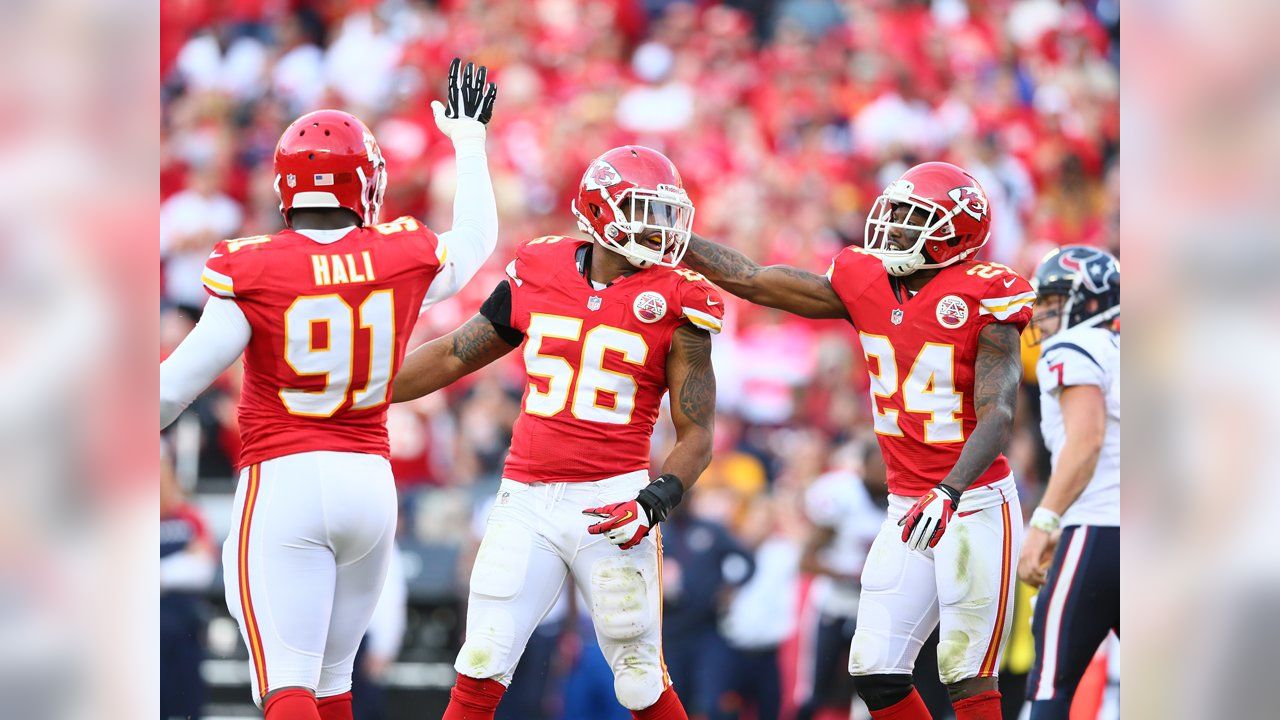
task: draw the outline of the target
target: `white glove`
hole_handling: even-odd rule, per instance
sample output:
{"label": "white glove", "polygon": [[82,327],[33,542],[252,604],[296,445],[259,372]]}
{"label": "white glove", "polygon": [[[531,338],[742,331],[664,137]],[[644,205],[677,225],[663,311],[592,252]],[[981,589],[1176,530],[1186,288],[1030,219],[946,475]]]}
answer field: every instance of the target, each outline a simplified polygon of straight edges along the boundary
{"label": "white glove", "polygon": [[456,144],[461,140],[472,138],[484,138],[486,134],[485,126],[491,118],[497,91],[497,85],[487,82],[487,67],[482,66],[476,71],[473,63],[468,63],[460,72],[461,60],[455,57],[451,64],[446,92],[447,106],[439,101],[432,101],[431,106],[437,127]]}

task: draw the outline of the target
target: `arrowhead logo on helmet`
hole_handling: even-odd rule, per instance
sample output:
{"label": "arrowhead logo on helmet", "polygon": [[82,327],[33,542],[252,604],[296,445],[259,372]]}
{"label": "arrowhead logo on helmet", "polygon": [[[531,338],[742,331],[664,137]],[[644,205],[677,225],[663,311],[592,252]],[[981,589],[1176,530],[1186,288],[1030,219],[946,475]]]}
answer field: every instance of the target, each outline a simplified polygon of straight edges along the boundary
{"label": "arrowhead logo on helmet", "polygon": [[962,186],[950,190],[948,195],[965,213],[977,220],[982,220],[988,213],[988,204],[986,198],[978,188],[971,186]]}
{"label": "arrowhead logo on helmet", "polygon": [[615,168],[608,162],[601,160],[597,160],[592,165],[586,174],[585,183],[588,187],[595,189],[600,189],[609,187],[616,184],[622,180],[621,176]]}

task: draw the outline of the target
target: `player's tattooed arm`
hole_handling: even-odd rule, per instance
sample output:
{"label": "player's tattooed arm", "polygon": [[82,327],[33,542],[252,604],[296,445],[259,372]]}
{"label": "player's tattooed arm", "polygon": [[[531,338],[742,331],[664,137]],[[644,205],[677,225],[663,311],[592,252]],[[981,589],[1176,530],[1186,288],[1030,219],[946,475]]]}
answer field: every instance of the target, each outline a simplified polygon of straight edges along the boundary
{"label": "player's tattooed arm", "polygon": [[671,399],[671,412],[676,431],[676,443],[662,466],[662,474],[671,474],[681,479],[688,490],[710,463],[715,419],[716,383],[711,361],[711,339],[707,332],[684,324],[674,332],[667,362],[667,381]]}
{"label": "player's tattooed arm", "polygon": [[978,351],[975,366],[975,406],[977,421],[975,428],[965,443],[959,459],[942,483],[962,492],[985,472],[1006,447],[1012,432],[1019,385],[1022,377],[1022,364],[1020,354],[1020,333],[1014,325],[1001,323],[990,323],[979,332]]}
{"label": "player's tattooed arm", "polygon": [[808,318],[848,318],[847,310],[826,276],[783,265],[761,266],[743,254],[731,248],[712,242],[694,234],[691,239],[683,262],[729,292],[755,303],[780,309]]}
{"label": "player's tattooed arm", "polygon": [[423,344],[408,354],[394,381],[391,402],[403,402],[425,396],[494,361],[512,351],[516,347],[500,337],[490,320],[478,314],[452,333]]}

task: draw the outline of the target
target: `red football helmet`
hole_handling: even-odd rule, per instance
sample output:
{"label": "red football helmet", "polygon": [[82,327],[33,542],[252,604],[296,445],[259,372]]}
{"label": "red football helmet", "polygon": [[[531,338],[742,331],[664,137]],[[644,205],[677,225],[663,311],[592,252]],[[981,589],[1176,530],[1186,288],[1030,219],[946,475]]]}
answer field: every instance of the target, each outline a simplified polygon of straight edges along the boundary
{"label": "red football helmet", "polygon": [[660,152],[641,146],[622,146],[606,152],[591,163],[581,180],[578,194],[571,207],[581,229],[603,246],[626,257],[633,266],[645,268],[655,265],[676,267],[687,249],[691,233],[694,208],[683,188],[681,176],[672,162]]}
{"label": "red football helmet", "polygon": [[[988,240],[991,223],[991,209],[986,194],[976,179],[959,167],[945,162],[928,162],[913,167],[888,186],[875,202],[867,218],[864,235],[865,249],[880,258],[890,275],[905,276],[917,270],[944,267],[972,257]],[[905,235],[905,243],[913,242],[911,232],[915,233],[914,244],[902,248],[902,242],[893,242]],[[895,220],[895,210],[903,211]]]}
{"label": "red football helmet", "polygon": [[274,153],[275,188],[280,198],[280,209],[287,225],[291,226],[290,211],[297,208],[345,208],[353,211],[364,225],[376,224],[386,185],[386,167],[380,150],[371,132],[358,118],[345,112],[327,109],[310,112],[298,118],[283,133]]}

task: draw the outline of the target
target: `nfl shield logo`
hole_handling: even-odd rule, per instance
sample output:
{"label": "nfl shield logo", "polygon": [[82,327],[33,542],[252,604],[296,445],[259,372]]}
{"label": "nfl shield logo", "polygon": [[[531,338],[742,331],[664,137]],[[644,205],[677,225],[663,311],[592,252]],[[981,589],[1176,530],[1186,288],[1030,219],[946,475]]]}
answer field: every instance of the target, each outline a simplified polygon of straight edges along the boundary
{"label": "nfl shield logo", "polygon": [[286,176],[286,182],[289,188],[294,188],[297,184],[297,180],[296,175],[291,173]]}
{"label": "nfl shield logo", "polygon": [[587,304],[587,308],[591,311],[595,311],[599,310],[602,304],[602,298],[599,296],[591,296],[588,300]]}
{"label": "nfl shield logo", "polygon": [[904,316],[904,312],[900,309],[894,309],[891,314],[891,322],[895,325],[899,325],[902,323]]}

